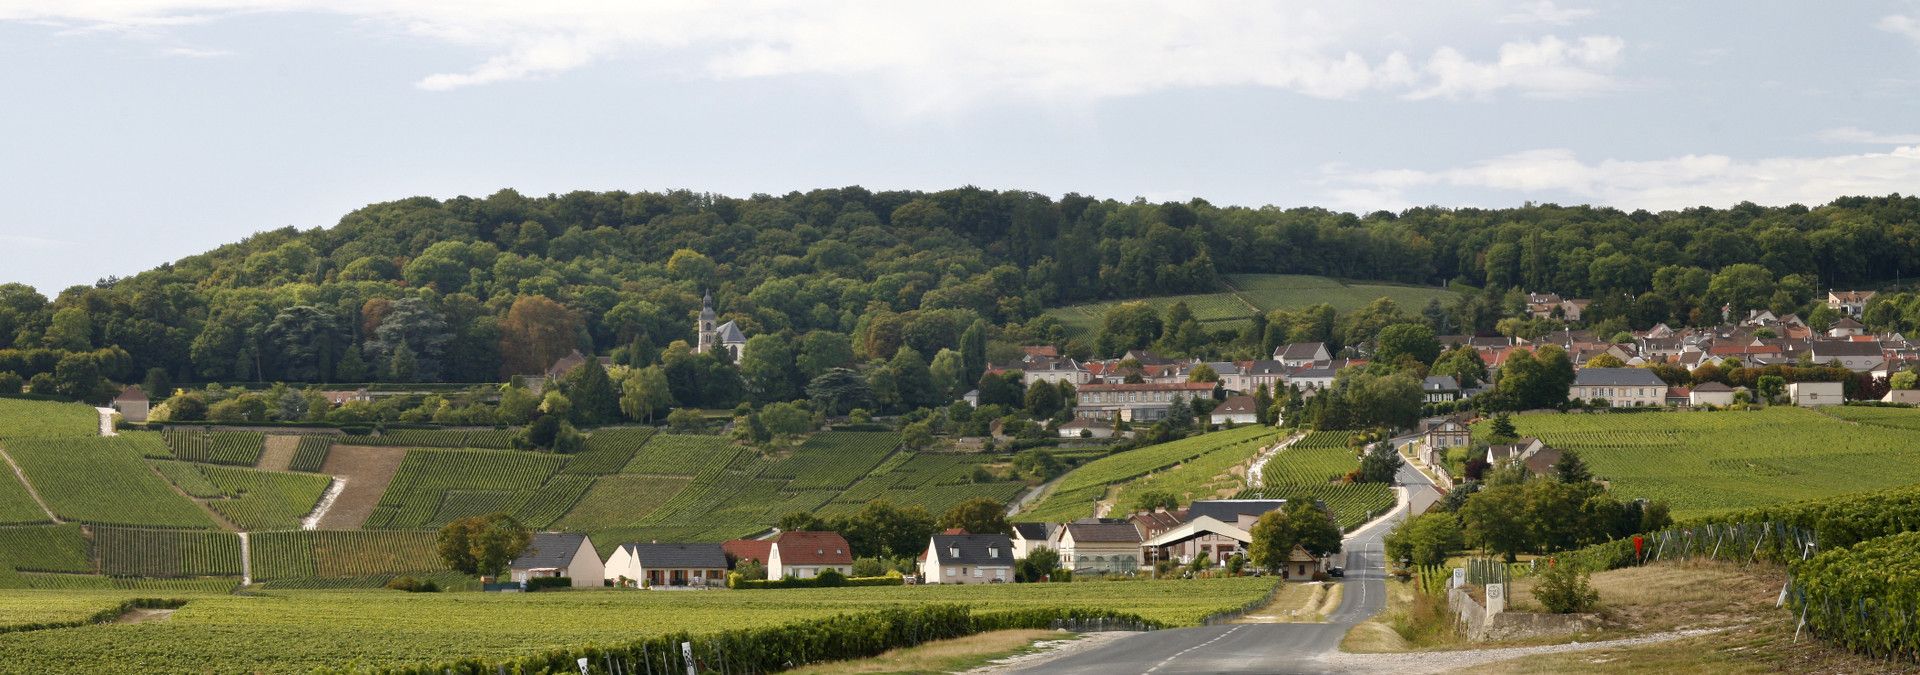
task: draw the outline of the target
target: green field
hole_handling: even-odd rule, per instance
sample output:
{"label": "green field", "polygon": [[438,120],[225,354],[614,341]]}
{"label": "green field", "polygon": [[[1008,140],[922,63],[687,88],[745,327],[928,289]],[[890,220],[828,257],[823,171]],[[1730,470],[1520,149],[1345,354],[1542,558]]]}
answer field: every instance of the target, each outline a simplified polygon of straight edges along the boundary
{"label": "green field", "polygon": [[[1096,502],[1104,497],[1112,485],[1128,481],[1221,451],[1251,455],[1259,443],[1270,442],[1281,433],[1271,427],[1252,425],[1229,430],[1218,431],[1111,455],[1088,463],[1066,474],[1045,498],[1021,512],[1018,519],[1025,521],[1065,521],[1093,515]],[[1197,470],[1190,480],[1182,479],[1182,483],[1197,484],[1213,477],[1200,477]]]}
{"label": "green field", "polygon": [[1527,414],[1512,418],[1519,433],[1540,438],[1551,446],[1578,451],[1596,476],[1611,482],[1611,492],[1622,499],[1646,498],[1666,501],[1677,519],[1781,502],[1920,483],[1920,410],[1835,407],[1816,411],[1791,407],[1773,407],[1762,411],[1672,412],[1629,414]]}
{"label": "green field", "polygon": [[[214,666],[224,672],[304,672],[323,667],[377,668],[472,656],[500,657],[528,654],[563,646],[622,641],[680,631],[702,634],[726,629],[778,624],[889,607],[962,602],[980,611],[1058,607],[1091,608],[1133,613],[1177,625],[1193,625],[1207,614],[1236,607],[1264,596],[1275,582],[1269,578],[979,586],[930,586],[680,593],[615,591],[521,594],[409,594],[381,591],[269,591],[243,596],[175,594],[190,600],[167,621],[0,634],[0,651],[12,665],[32,664],[36,673],[126,673],[198,671]],[[88,615],[134,594],[99,591],[53,592],[21,591],[0,596],[0,625]]]}
{"label": "green field", "polygon": [[1253,314],[1281,310],[1294,310],[1325,303],[1342,313],[1362,307],[1380,297],[1390,297],[1404,312],[1415,313],[1435,298],[1446,304],[1459,296],[1456,292],[1440,288],[1364,282],[1347,282],[1320,276],[1271,274],[1234,274],[1225,276],[1226,287],[1216,293],[1153,297],[1080,304],[1050,309],[1045,314],[1058,318],[1073,334],[1097,332],[1106,312],[1121,302],[1136,301],[1145,302],[1163,314],[1176,303],[1185,301],[1197,320],[1210,329],[1241,328]]}
{"label": "green field", "polygon": [[1309,498],[1325,502],[1343,529],[1353,529],[1395,505],[1396,497],[1390,485],[1379,483],[1348,483],[1343,481],[1344,476],[1358,467],[1359,461],[1349,443],[1351,432],[1314,432],[1273,456],[1263,469],[1263,487],[1240,494],[1244,498]]}
{"label": "green field", "polygon": [[141,442],[124,436],[50,439],[14,439],[6,442],[7,450],[48,505],[58,515],[68,520],[98,524],[212,529],[216,525],[204,511],[174,490],[142,460]]}
{"label": "green field", "polygon": [[100,428],[98,412],[85,404],[38,401],[0,397],[0,438],[65,437],[77,437],[98,436]]}

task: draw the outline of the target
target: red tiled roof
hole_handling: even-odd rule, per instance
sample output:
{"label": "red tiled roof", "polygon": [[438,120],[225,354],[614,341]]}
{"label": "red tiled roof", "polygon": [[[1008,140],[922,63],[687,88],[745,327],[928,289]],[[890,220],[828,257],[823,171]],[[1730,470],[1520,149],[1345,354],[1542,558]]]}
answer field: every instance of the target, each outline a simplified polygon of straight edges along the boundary
{"label": "red tiled roof", "polygon": [[1058,357],[1059,353],[1057,348],[1051,345],[1038,345],[1034,346],[1025,346],[1022,348],[1025,354],[1033,356],[1054,357]]}
{"label": "red tiled roof", "polygon": [[1120,383],[1094,384],[1079,385],[1078,392],[1123,391],[1155,391],[1166,390],[1189,391],[1212,391],[1216,383],[1204,382],[1183,382],[1179,383]]}
{"label": "red tiled roof", "polygon": [[842,536],[835,532],[784,532],[776,539],[775,544],[778,548],[783,565],[796,564],[851,564],[853,560],[848,544]]}
{"label": "red tiled roof", "polygon": [[737,539],[727,541],[722,543],[723,551],[737,560],[752,560],[765,564],[769,556],[773,542],[762,540],[741,540]]}

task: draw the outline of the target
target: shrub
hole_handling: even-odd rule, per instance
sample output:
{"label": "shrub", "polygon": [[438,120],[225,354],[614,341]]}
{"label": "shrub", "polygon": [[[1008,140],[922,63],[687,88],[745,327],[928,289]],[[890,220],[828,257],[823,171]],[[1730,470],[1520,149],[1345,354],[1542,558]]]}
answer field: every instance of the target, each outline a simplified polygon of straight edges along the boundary
{"label": "shrub", "polygon": [[425,593],[440,592],[440,587],[431,579],[420,579],[410,576],[398,576],[385,584],[385,588],[413,593]]}
{"label": "shrub", "polygon": [[1598,602],[1598,593],[1589,586],[1587,573],[1576,569],[1571,565],[1553,564],[1545,573],[1533,591],[1534,597],[1550,612],[1564,614],[1590,611]]}
{"label": "shrub", "polygon": [[572,585],[572,580],[568,577],[530,577],[526,582],[526,590],[531,592],[545,589],[556,588],[570,588]]}
{"label": "shrub", "polygon": [[846,577],[836,570],[831,569],[827,569],[820,572],[815,579],[816,586],[821,587],[838,587],[846,585],[847,581]]}

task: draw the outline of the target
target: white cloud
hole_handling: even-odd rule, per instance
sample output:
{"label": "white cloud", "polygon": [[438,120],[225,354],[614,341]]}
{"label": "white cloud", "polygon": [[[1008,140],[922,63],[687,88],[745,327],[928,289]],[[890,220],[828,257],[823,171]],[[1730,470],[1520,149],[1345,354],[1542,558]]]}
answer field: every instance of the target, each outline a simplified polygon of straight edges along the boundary
{"label": "white cloud", "polygon": [[1815,135],[1819,140],[1838,143],[1849,143],[1883,145],[1909,145],[1920,144],[1920,133],[1878,133],[1849,126],[1824,130]]}
{"label": "white cloud", "polygon": [[[1471,40],[1485,20],[1444,2],[1380,8],[1323,0],[1281,5],[1249,0],[1135,1],[1097,6],[1009,0],[938,4],[880,1],[761,0],[735,3],[686,0],[585,0],[562,4],[499,0],[29,0],[24,4],[0,5],[0,20],[55,22],[83,30],[136,28],[147,31],[245,13],[303,12],[345,15],[413,37],[475,49],[485,56],[470,70],[425,75],[415,83],[424,89],[441,90],[557,74],[609,60],[642,61],[649,70],[716,79],[820,75],[856,81],[892,109],[930,110],[998,97],[1074,102],[1186,87],[1262,86],[1320,98],[1349,98],[1372,92],[1434,98],[1479,97],[1498,91],[1563,97],[1613,88],[1608,70],[1619,61],[1623,43],[1618,37],[1585,37],[1569,42],[1551,36],[1499,45],[1496,61],[1476,62],[1466,54],[1496,49]],[[1534,14],[1566,18],[1588,11],[1535,6]]]}
{"label": "white cloud", "polygon": [[1510,24],[1532,24],[1567,25],[1595,14],[1594,10],[1585,8],[1561,8],[1549,0],[1539,0],[1519,6],[1518,11],[1501,16],[1499,22]]}
{"label": "white cloud", "polygon": [[1920,42],[1920,21],[1911,16],[1903,15],[1888,15],[1879,20],[1875,25],[1878,29],[1900,35],[1916,42]]}
{"label": "white cloud", "polygon": [[1518,200],[1597,203],[1627,209],[1670,210],[1702,205],[1723,207],[1745,201],[1774,205],[1793,203],[1815,205],[1846,195],[1882,195],[1896,192],[1911,193],[1920,181],[1920,146],[1903,146],[1884,152],[1818,157],[1781,157],[1742,161],[1722,155],[1687,155],[1663,159],[1584,161],[1568,149],[1540,149],[1505,155],[1454,168],[1428,171],[1408,169],[1357,171],[1339,165],[1323,168],[1328,197],[1347,209],[1405,208],[1421,201],[1415,193],[1429,188],[1474,189],[1495,193],[1511,193]]}
{"label": "white cloud", "polygon": [[212,58],[230,56],[234,53],[228,50],[187,47],[174,47],[163,50],[163,54],[171,56],[178,56],[192,58]]}
{"label": "white cloud", "polygon": [[1491,62],[1475,62],[1451,48],[1442,48],[1426,63],[1424,83],[1406,96],[1414,99],[1475,97],[1513,88],[1536,96],[1563,97],[1584,95],[1615,88],[1619,85],[1607,72],[1619,63],[1624,44],[1620,38],[1607,36],[1584,37],[1575,42],[1566,42],[1552,35],[1533,42],[1511,42],[1500,46],[1498,59]]}

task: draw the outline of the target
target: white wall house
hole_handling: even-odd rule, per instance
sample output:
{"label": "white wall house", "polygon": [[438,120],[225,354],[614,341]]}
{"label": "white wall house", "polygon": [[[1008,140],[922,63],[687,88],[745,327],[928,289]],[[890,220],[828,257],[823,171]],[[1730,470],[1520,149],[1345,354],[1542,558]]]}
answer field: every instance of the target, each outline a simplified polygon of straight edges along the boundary
{"label": "white wall house", "polygon": [[1650,370],[1634,368],[1585,368],[1577,371],[1568,396],[1584,400],[1603,399],[1612,407],[1657,406],[1664,405],[1668,385]]}
{"label": "white wall house", "polygon": [[520,556],[508,564],[510,581],[525,583],[529,578],[546,577],[568,577],[573,588],[604,586],[604,566],[589,538],[582,533],[533,533],[530,544]]}
{"label": "white wall house", "polygon": [[1844,403],[1844,387],[1842,382],[1797,382],[1788,384],[1788,393],[1794,405],[1805,407],[1840,405]]}
{"label": "white wall house", "polygon": [[961,584],[1012,583],[1014,579],[1013,566],[1015,562],[1012,543],[1007,535],[938,534],[931,536],[928,548],[921,558],[921,573],[924,584]]}

